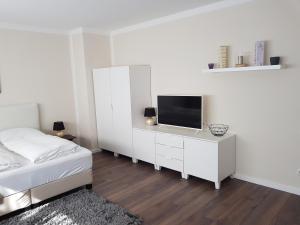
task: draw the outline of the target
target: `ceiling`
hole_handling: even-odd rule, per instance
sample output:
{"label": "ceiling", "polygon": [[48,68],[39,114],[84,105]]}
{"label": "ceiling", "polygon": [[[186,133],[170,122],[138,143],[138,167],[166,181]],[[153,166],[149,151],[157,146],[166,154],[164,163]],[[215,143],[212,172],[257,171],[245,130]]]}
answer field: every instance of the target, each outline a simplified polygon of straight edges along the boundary
{"label": "ceiling", "polygon": [[106,32],[143,22],[149,20],[165,16],[187,10],[214,3],[221,0],[0,0],[0,23],[5,24],[10,24],[45,29],[53,29],[63,31],[68,31],[79,27],[83,27],[89,29],[97,29]]}

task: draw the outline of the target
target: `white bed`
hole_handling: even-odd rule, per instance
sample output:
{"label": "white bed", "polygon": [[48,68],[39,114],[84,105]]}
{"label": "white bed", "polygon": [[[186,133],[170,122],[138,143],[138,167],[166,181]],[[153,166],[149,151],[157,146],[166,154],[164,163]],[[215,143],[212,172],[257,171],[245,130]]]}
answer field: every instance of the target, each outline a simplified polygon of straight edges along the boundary
{"label": "white bed", "polygon": [[4,197],[26,190],[54,181],[77,174],[83,172],[92,168],[92,162],[91,153],[87,149],[82,148],[81,150],[73,154],[59,158],[55,160],[51,160],[40,164],[35,164],[26,159],[22,160],[27,164],[19,168],[14,168],[0,173],[0,194]]}
{"label": "white bed", "polygon": [[[84,148],[80,148],[77,152],[55,159],[45,162],[37,164],[25,158],[20,159],[20,155],[15,158],[22,161],[22,167],[18,168],[14,168],[0,172],[0,216],[4,215],[10,212],[20,209],[47,199],[54,196],[84,185],[90,185],[92,182],[92,155],[90,151]],[[4,106],[0,106],[0,130],[11,128],[18,128],[22,127],[39,129],[39,116],[37,104],[23,104],[25,105]],[[10,152],[10,154],[15,154],[17,153]]]}
{"label": "white bed", "polygon": [[[19,163],[20,163],[20,167],[18,168],[8,168],[4,171],[0,171],[0,194],[2,197],[6,197],[10,195],[15,194],[22,191],[30,189],[31,185],[30,176],[30,171],[23,168],[29,167],[28,166],[30,165],[30,161],[21,156],[20,156],[15,153],[8,150],[6,150],[6,154],[10,155],[13,160],[14,158],[14,162]],[[4,149],[4,148],[0,143],[0,147]],[[2,156],[0,153],[0,157]]]}

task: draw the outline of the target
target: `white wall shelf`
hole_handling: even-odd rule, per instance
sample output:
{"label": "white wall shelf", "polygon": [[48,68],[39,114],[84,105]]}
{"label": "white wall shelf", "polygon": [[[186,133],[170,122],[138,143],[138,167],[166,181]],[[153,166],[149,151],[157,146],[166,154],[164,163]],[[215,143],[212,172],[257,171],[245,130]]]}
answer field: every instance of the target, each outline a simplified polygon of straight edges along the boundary
{"label": "white wall shelf", "polygon": [[283,66],[281,65],[268,65],[264,66],[257,66],[239,67],[223,68],[209,69],[205,69],[201,71],[204,73],[214,73],[231,72],[237,72],[252,71],[256,71],[273,70],[279,70],[283,68]]}

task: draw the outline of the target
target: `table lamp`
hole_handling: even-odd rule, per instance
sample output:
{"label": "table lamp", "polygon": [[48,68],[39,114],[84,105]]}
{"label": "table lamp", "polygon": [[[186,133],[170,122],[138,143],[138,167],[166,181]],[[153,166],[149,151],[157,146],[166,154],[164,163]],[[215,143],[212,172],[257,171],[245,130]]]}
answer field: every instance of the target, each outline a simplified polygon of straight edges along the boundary
{"label": "table lamp", "polygon": [[56,132],[55,134],[60,137],[62,137],[64,134],[64,132],[63,132],[65,129],[64,123],[61,121],[56,121],[58,122],[54,122],[53,127],[53,131],[57,131]]}
{"label": "table lamp", "polygon": [[156,120],[155,117],[156,115],[155,108],[151,107],[147,107],[146,109],[145,107],[144,117],[148,118],[146,120],[146,124],[150,126],[156,125],[155,124]]}

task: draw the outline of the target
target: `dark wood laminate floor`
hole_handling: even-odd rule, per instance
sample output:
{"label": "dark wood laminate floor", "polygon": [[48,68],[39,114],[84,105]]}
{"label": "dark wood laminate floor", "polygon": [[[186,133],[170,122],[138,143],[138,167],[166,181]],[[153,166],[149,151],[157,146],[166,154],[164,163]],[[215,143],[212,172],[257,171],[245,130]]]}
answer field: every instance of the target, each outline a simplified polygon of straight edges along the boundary
{"label": "dark wood laminate floor", "polygon": [[137,164],[133,164],[129,158],[123,157],[115,158],[111,152],[103,152],[94,154],[94,183],[93,188],[95,192],[109,200],[129,210],[130,212],[143,218],[145,225],[233,225],[300,225],[300,196],[298,196],[235,179],[228,179],[222,182],[222,188],[218,191],[214,189],[214,183],[191,177],[188,181],[181,179],[180,173],[165,169],[159,172],[154,170],[153,165],[141,162]]}

